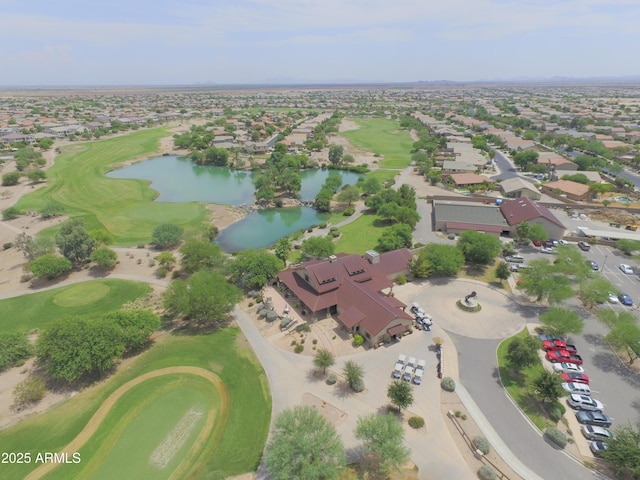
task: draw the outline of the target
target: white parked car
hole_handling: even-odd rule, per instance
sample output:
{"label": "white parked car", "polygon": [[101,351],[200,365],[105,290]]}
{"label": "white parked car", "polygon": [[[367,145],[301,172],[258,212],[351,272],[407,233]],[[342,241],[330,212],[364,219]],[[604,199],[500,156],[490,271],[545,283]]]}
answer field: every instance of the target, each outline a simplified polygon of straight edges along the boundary
{"label": "white parked car", "polygon": [[554,371],[559,372],[569,372],[584,373],[584,370],[582,366],[571,363],[561,362],[552,364]]}
{"label": "white parked car", "polygon": [[571,382],[562,382],[562,388],[571,394],[575,394],[589,396],[591,395],[591,391],[589,385],[581,383]]}
{"label": "white parked car", "polygon": [[405,368],[404,374],[402,378],[403,380],[408,382],[412,379],[414,372],[414,367],[412,366],[407,365]]}
{"label": "white parked car", "polygon": [[620,263],[619,268],[623,273],[628,274],[633,274],[634,272],[631,266],[630,266],[626,264],[621,264]]}
{"label": "white parked car", "polygon": [[604,406],[601,402],[590,397],[585,395],[575,394],[571,394],[567,400],[567,404],[573,408],[579,410],[583,410],[601,412],[603,411]]}
{"label": "white parked car", "polygon": [[541,250],[542,253],[549,254],[554,254],[555,252],[556,251],[552,248],[548,247],[542,247]]}
{"label": "white parked car", "polygon": [[399,379],[401,378],[403,373],[404,365],[402,362],[397,362],[392,373],[392,377],[395,379]]}
{"label": "white parked car", "polygon": [[619,303],[619,301],[618,297],[615,293],[609,292],[608,295],[608,299],[609,303],[615,304]]}
{"label": "white parked car", "polygon": [[422,360],[418,360],[418,365],[415,370],[413,380],[412,380],[414,384],[419,385],[421,384],[423,375],[424,375],[426,361],[421,359]]}

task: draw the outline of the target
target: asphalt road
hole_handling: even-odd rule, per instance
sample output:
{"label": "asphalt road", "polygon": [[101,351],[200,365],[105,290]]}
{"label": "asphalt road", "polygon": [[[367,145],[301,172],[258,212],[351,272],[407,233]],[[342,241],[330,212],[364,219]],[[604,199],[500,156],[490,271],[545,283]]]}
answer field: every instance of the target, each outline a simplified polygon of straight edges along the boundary
{"label": "asphalt road", "polygon": [[535,184],[538,183],[534,179],[524,176],[520,175],[517,171],[515,167],[512,163],[504,154],[497,150],[496,151],[494,161],[501,173],[490,178],[494,180],[503,180],[518,177],[522,178],[525,181]]}

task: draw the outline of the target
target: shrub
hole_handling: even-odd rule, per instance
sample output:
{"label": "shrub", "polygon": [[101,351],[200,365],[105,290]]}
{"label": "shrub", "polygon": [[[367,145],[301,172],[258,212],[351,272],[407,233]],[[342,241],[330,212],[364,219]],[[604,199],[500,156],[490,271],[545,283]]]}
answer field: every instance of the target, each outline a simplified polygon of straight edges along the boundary
{"label": "shrub", "polygon": [[455,380],[450,377],[446,377],[442,379],[441,384],[441,388],[449,392],[454,392],[456,387],[456,385]]}
{"label": "shrub", "polygon": [[490,466],[486,465],[482,465],[478,470],[477,473],[478,477],[482,480],[494,480],[496,479],[496,475],[494,471]]}
{"label": "shrub", "polygon": [[328,375],[326,382],[329,385],[334,385],[337,381],[337,375],[332,373]]}
{"label": "shrub", "polygon": [[484,437],[482,436],[477,436],[472,439],[473,446],[478,450],[484,454],[482,455],[487,455],[490,451],[490,444],[488,440]]}
{"label": "shrub", "polygon": [[559,422],[566,411],[566,407],[557,401],[546,407],[549,418],[556,423]]}
{"label": "shrub", "polygon": [[299,333],[300,332],[310,332],[311,330],[310,326],[306,323],[303,323],[303,324],[296,326],[295,331]]}
{"label": "shrub", "polygon": [[338,231],[334,231],[329,234],[334,238],[336,238],[340,237],[341,233]]}
{"label": "shrub", "polygon": [[2,214],[3,220],[11,220],[16,218],[22,213],[14,206],[13,206],[3,210]]}
{"label": "shrub", "polygon": [[363,345],[364,341],[364,337],[358,334],[354,334],[353,341],[353,345],[355,346],[359,346]]}
{"label": "shrub", "polygon": [[2,178],[2,186],[13,186],[18,184],[20,179],[22,175],[20,172],[9,172],[11,173],[4,174]]}
{"label": "shrub", "polygon": [[327,227],[327,223],[325,222],[319,224],[319,228],[323,228],[322,229]]}
{"label": "shrub", "polygon": [[13,243],[11,242],[7,242],[3,244],[3,250],[5,250],[9,249],[13,247]]}
{"label": "shrub", "polygon": [[549,427],[544,433],[545,437],[554,444],[560,448],[564,448],[567,443],[567,439],[565,434],[560,430],[554,427]]}
{"label": "shrub", "polygon": [[45,391],[46,389],[44,380],[41,377],[38,376],[34,377],[29,377],[17,384],[13,391],[16,404],[22,405],[39,401],[44,397]]}
{"label": "shrub", "polygon": [[172,279],[178,279],[180,276],[180,271],[178,270],[174,270],[172,273]]}
{"label": "shrub", "polygon": [[311,233],[312,231],[313,233],[313,228],[311,227],[310,226],[307,230],[307,232]]}
{"label": "shrub", "polygon": [[253,302],[249,302],[248,305],[248,307],[253,307],[254,305],[254,303]]}
{"label": "shrub", "polygon": [[352,383],[351,387],[355,392],[359,393],[365,390],[365,385],[363,380],[359,380]]}
{"label": "shrub", "polygon": [[26,334],[13,331],[15,332],[4,332],[0,333],[0,372],[11,367],[22,365],[26,359],[32,355],[32,348]]}
{"label": "shrub", "polygon": [[356,211],[352,208],[348,208],[343,211],[343,216],[350,216],[354,214],[355,212]]}
{"label": "shrub", "polygon": [[317,339],[313,339],[312,342],[313,345],[315,345],[319,342],[318,341]]}
{"label": "shrub", "polygon": [[294,352],[299,354],[300,353],[304,350],[304,346],[301,344],[295,345]]}
{"label": "shrub", "polygon": [[399,274],[396,279],[396,283],[399,285],[403,285],[407,283],[407,277],[403,274]]}
{"label": "shrub", "polygon": [[412,428],[417,429],[424,427],[425,423],[424,418],[422,417],[417,416],[413,416],[409,418],[408,423]]}
{"label": "shrub", "polygon": [[156,273],[159,278],[165,278],[168,274],[169,272],[167,268],[163,267],[161,268],[159,268]]}
{"label": "shrub", "polygon": [[338,230],[338,227],[334,226],[330,227],[329,231],[332,232],[334,232]]}

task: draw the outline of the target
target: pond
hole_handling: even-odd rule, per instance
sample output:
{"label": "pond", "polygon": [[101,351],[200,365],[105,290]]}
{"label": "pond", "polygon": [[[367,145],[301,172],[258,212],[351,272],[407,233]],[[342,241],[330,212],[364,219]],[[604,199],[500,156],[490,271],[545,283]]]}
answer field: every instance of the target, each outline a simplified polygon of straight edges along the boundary
{"label": "pond", "polygon": [[[235,170],[225,167],[196,165],[188,157],[164,156],[148,160],[108,173],[107,177],[121,179],[132,178],[149,180],[152,188],[158,192],[157,202],[182,202],[197,201],[211,203],[234,205],[254,204],[254,188],[252,180],[255,174],[251,172]],[[329,174],[330,170],[315,169],[301,171],[302,182],[300,196],[301,200],[313,200],[319,191]],[[355,184],[361,174],[349,172],[337,171],[343,177],[343,184]]]}
{"label": "pond", "polygon": [[[156,201],[163,202],[187,202],[194,201],[232,205],[249,205],[254,203],[254,186],[252,180],[255,173],[235,170],[223,167],[195,165],[188,157],[164,156],[148,160],[108,173],[108,177],[122,179],[131,178],[150,180],[150,187],[159,192]],[[309,207],[297,207],[280,209],[266,209],[253,212],[221,232],[218,241],[225,251],[233,252],[249,248],[262,248],[272,245],[280,238],[301,229],[326,221],[329,216],[321,214]],[[302,183],[300,195],[301,200],[313,200],[331,171],[318,169],[301,171]],[[338,171],[343,179],[343,184],[355,184],[361,174]]]}

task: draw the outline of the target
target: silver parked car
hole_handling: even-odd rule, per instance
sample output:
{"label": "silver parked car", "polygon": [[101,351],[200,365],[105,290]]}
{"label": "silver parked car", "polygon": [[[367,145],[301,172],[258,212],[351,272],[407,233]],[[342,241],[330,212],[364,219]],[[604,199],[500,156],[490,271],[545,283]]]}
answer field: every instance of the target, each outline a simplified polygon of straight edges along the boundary
{"label": "silver parked car", "polygon": [[567,404],[573,408],[579,410],[585,410],[589,411],[602,412],[604,406],[601,402],[590,397],[591,396],[576,394],[571,394],[567,400]]}
{"label": "silver parked car", "polygon": [[607,429],[603,427],[596,426],[590,425],[581,425],[581,431],[584,437],[590,440],[607,441],[613,439],[613,434]]}

